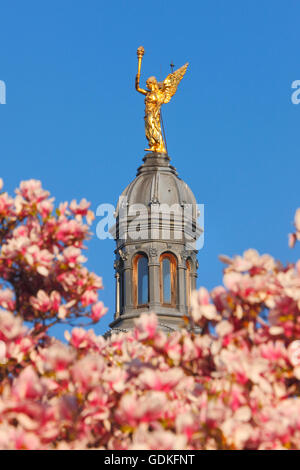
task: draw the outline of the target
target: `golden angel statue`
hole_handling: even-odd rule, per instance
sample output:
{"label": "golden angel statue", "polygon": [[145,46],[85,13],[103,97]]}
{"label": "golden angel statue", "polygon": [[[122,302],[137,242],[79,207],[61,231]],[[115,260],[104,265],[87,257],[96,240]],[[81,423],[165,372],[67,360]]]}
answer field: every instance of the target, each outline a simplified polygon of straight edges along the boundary
{"label": "golden angel statue", "polygon": [[140,88],[140,80],[141,64],[144,53],[144,49],[142,46],[137,49],[138,61],[138,71],[136,78],[135,86],[137,91],[145,95],[145,133],[150,147],[144,150],[161,153],[167,153],[163,137],[162,135],[160,109],[163,103],[168,103],[176,92],[179,83],[182,79],[188,67],[188,63],[187,63],[177,70],[169,74],[163,82],[157,82],[155,77],[148,78],[146,82],[147,88],[146,90]]}

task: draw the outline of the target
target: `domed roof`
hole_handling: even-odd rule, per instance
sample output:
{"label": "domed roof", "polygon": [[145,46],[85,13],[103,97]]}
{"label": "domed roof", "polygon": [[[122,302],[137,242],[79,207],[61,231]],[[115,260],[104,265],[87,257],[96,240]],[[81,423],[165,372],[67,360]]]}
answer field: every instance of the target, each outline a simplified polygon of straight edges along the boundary
{"label": "domed roof", "polygon": [[[130,206],[134,204],[142,204],[147,207],[153,204],[167,204],[170,206],[177,204],[182,207],[188,204],[192,206],[192,217],[197,219],[197,211],[196,200],[190,188],[183,180],[178,177],[176,170],[170,163],[170,159],[166,154],[150,153],[143,158],[144,163],[138,169],[136,178],[128,185],[121,195],[122,198],[126,198],[126,205]],[[119,203],[118,203],[116,215],[118,215],[119,209]]]}

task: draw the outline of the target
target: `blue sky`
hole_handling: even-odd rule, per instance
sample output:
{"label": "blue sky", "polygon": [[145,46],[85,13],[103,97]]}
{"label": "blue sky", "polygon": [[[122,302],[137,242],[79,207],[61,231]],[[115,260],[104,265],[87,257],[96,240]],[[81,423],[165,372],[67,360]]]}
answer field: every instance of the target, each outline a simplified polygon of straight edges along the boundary
{"label": "blue sky", "polygon": [[[290,250],[287,245],[287,233],[291,231],[295,209],[300,206],[299,187],[300,162],[299,155],[300,106],[291,103],[292,82],[300,78],[299,43],[300,4],[295,0],[284,1],[274,0],[201,0],[144,2],[133,0],[109,2],[100,0],[54,0],[50,1],[17,0],[0,2],[0,79],[5,81],[7,89],[7,105],[0,105],[0,142],[1,174],[7,191],[12,192],[22,179],[39,178],[58,201],[87,198],[95,211],[99,203],[115,203],[120,193],[134,177],[143,157],[146,143],[143,126],[143,97],[134,90],[134,81],[137,67],[136,48],[142,44],[145,48],[141,84],[152,74],[161,80],[169,73],[171,60],[177,68],[189,60],[190,66],[177,94],[163,110],[169,153],[181,177],[190,185],[199,203],[205,203],[205,245],[198,255],[199,265],[198,284],[211,288],[222,281],[222,264],[217,260],[220,253],[232,255],[251,247],[269,253],[285,262],[296,260],[299,250]],[[114,303],[113,241],[99,241],[95,235],[97,220],[92,228],[94,235],[88,246],[88,267],[103,276],[104,286],[101,297],[109,309],[108,316],[95,327],[98,333],[104,332],[113,315]],[[64,328],[54,331],[59,337]]]}

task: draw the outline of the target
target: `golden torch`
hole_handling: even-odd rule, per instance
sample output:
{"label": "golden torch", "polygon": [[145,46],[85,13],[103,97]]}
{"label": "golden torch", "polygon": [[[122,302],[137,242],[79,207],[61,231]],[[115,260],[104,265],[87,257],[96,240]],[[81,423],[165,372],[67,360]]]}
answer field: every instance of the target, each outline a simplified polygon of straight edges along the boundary
{"label": "golden torch", "polygon": [[139,86],[140,77],[141,69],[141,65],[143,56],[145,51],[143,46],[141,46],[137,49],[138,63],[138,72],[136,76],[136,88],[140,87]]}

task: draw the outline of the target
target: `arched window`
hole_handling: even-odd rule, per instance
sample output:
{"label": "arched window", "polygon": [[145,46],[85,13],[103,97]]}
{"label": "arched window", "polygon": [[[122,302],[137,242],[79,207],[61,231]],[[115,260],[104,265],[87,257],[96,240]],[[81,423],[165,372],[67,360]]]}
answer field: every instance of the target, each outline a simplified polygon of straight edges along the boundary
{"label": "arched window", "polygon": [[187,300],[186,298],[188,309],[190,308],[191,296],[192,289],[191,274],[191,270],[192,266],[191,261],[192,260],[188,259],[186,261],[186,292]]}
{"label": "arched window", "polygon": [[160,258],[160,290],[161,304],[165,306],[176,307],[177,295],[176,296],[177,289],[177,281],[176,277],[177,271],[177,264],[175,256],[170,253],[163,253]]}
{"label": "arched window", "polygon": [[146,305],[149,301],[149,287],[148,264],[148,258],[143,254],[137,254],[134,260],[133,271],[133,276],[134,298],[134,302],[135,306],[142,306]]}

